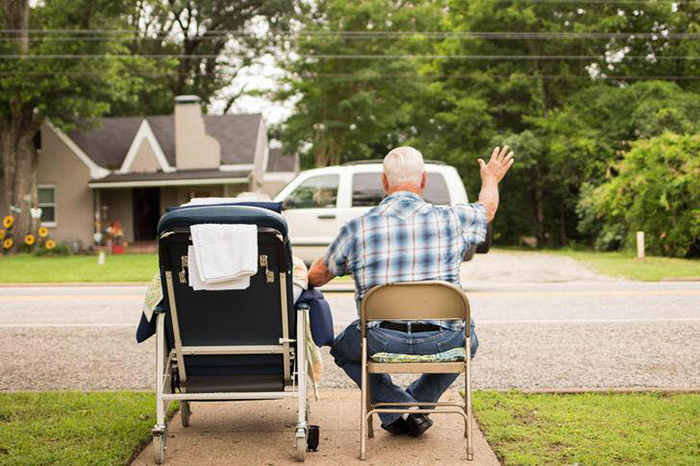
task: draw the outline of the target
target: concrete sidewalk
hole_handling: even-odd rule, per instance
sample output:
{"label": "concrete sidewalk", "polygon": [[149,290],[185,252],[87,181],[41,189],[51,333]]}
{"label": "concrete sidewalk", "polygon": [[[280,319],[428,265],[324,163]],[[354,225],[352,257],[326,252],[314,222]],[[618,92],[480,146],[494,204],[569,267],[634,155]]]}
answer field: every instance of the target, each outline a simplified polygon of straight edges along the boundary
{"label": "concrete sidewalk", "polygon": [[[165,464],[172,466],[181,465],[257,465],[274,466],[295,464],[293,445],[293,429],[296,419],[296,401],[288,400],[259,401],[219,403],[193,403],[190,427],[182,428],[178,413],[169,424]],[[356,389],[328,389],[321,392],[321,401],[312,403],[311,424],[320,425],[320,451],[307,453],[306,465],[453,465],[488,466],[500,464],[478,428],[474,425],[474,461],[467,462],[462,418],[457,415],[433,415],[434,425],[424,436],[418,439],[406,436],[391,436],[379,427],[379,421],[375,418],[375,437],[368,440],[367,461],[359,461],[359,412],[360,392]],[[153,447],[149,444],[132,464],[141,466],[153,464]],[[450,390],[442,400],[455,400],[461,399],[455,390]]]}

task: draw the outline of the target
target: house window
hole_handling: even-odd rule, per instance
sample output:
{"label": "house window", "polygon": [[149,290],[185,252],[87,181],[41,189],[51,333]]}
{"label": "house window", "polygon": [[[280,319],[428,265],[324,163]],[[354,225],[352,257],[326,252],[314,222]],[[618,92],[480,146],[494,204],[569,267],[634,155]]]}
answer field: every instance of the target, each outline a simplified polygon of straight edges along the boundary
{"label": "house window", "polygon": [[41,218],[41,224],[48,226],[56,225],[56,204],[55,187],[51,186],[40,186],[38,189],[38,207],[42,209]]}

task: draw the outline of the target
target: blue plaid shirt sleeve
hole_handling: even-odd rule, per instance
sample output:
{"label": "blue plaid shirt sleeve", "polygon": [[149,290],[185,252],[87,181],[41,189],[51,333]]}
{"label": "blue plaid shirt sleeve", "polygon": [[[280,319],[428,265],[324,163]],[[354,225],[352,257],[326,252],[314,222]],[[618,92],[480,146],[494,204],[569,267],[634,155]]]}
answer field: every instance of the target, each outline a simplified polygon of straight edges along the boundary
{"label": "blue plaid shirt sleeve", "polygon": [[342,276],[348,273],[352,251],[354,237],[348,224],[344,224],[339,233],[329,246],[324,256],[324,262],[328,270],[336,276]]}
{"label": "blue plaid shirt sleeve", "polygon": [[459,219],[461,235],[463,240],[468,246],[481,244],[485,241],[487,232],[487,216],[485,208],[482,203],[474,203],[470,204],[457,204],[453,206],[453,210]]}

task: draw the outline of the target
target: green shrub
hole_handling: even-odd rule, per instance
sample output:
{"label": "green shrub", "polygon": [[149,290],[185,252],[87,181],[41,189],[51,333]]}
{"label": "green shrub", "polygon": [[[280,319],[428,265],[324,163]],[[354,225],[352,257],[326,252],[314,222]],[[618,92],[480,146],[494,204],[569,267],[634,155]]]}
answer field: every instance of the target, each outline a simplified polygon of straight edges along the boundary
{"label": "green shrub", "polygon": [[700,136],[680,135],[666,133],[661,136],[633,143],[631,149],[610,171],[617,174],[597,188],[584,187],[578,206],[581,231],[593,235],[597,248],[608,250],[634,246],[636,231],[644,231],[648,251],[653,254],[680,257],[691,257],[700,255]]}
{"label": "green shrub", "polygon": [[71,247],[67,244],[63,242],[57,244],[53,249],[47,249],[43,243],[33,251],[33,255],[40,257],[49,256],[69,256],[73,254]]}

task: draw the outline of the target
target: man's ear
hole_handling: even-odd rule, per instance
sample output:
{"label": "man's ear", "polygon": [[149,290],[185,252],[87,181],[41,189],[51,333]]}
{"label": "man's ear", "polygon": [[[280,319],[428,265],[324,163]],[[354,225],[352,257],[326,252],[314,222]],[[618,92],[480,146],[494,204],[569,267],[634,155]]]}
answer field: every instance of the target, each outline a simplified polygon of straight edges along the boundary
{"label": "man's ear", "polygon": [[388,181],[385,174],[383,173],[382,172],[381,178],[382,184],[385,194],[388,194],[389,188]]}
{"label": "man's ear", "polygon": [[425,188],[427,183],[427,174],[425,171],[422,176],[421,184],[420,188],[422,192]]}

